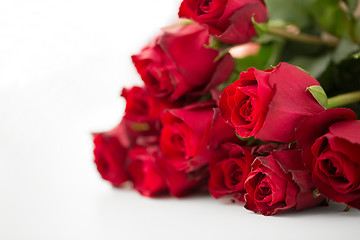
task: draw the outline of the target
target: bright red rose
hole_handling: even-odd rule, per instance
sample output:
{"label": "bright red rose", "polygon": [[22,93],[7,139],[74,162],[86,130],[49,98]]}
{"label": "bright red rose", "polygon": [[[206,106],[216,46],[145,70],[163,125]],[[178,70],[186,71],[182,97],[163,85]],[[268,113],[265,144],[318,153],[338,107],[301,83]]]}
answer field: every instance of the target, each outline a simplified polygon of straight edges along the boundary
{"label": "bright red rose", "polygon": [[256,32],[252,23],[251,19],[253,15],[257,22],[265,22],[268,18],[267,10],[262,0],[184,0],[181,5],[179,11],[179,17],[183,17],[192,19],[201,24],[208,26],[210,34],[215,35],[215,37],[224,42],[232,44],[236,44],[248,42],[252,37],[256,35]]}
{"label": "bright red rose", "polygon": [[296,208],[296,210],[303,210],[318,205],[324,201],[323,197],[313,198],[313,192],[315,189],[311,177],[311,173],[307,170],[303,164],[300,151],[296,150],[285,150],[283,151],[273,151],[268,157],[257,157],[252,165],[252,169],[245,182],[245,188],[246,192],[245,197],[246,203],[245,208],[264,215],[271,215],[275,214],[281,210]]}
{"label": "bright red rose", "polygon": [[103,179],[107,180],[115,186],[119,186],[124,182],[128,180],[128,174],[126,166],[127,154],[128,148],[130,145],[129,139],[127,137],[126,121],[122,121],[119,125],[112,130],[107,132],[93,134],[94,150],[94,161],[97,167],[98,172],[99,172]]}
{"label": "bright red rose", "polygon": [[252,162],[254,161],[254,157],[251,152],[252,148],[242,146],[232,143],[226,143],[221,145],[221,150],[217,150],[223,153],[219,160],[217,160],[213,163],[210,164],[210,171],[209,190],[211,194],[214,198],[218,198],[233,194],[237,194],[235,197],[241,201],[244,201],[243,196],[245,192],[244,185],[245,180],[247,176],[250,171]]}
{"label": "bright red rose", "polygon": [[211,154],[211,152],[208,148],[209,140],[209,131],[213,116],[213,107],[215,107],[214,102],[210,101],[210,102],[192,104],[183,108],[173,109],[169,109],[165,111],[161,119],[163,126],[161,132],[160,143],[161,149],[167,161],[178,171],[192,172],[208,165]]}
{"label": "bright red rose", "polygon": [[218,61],[214,61],[220,52],[213,49],[206,48],[205,45],[209,44],[209,36],[206,29],[195,23],[190,24],[179,24],[163,29],[163,33],[152,41],[138,54],[131,56],[136,68],[148,89],[157,97],[167,97],[173,101],[186,94],[196,94],[200,95],[221,83],[227,80],[232,72],[234,64],[232,57],[228,54]]}
{"label": "bright red rose", "polygon": [[307,164],[312,171],[312,175],[314,183],[319,192],[328,198],[337,202],[343,202],[352,207],[360,209],[360,121],[356,120],[356,116],[350,109],[330,109],[323,113],[307,118],[301,123],[297,132],[297,136],[299,143],[299,148],[303,148]]}
{"label": "bright red rose", "polygon": [[130,177],[134,184],[134,188],[141,194],[144,196],[150,197],[162,194],[167,192],[168,188],[162,171],[158,165],[158,161],[161,156],[161,152],[158,145],[152,145],[154,146],[140,147],[136,147],[131,150],[128,155],[130,160],[128,168],[129,173]]}
{"label": "bright red rose", "polygon": [[239,79],[225,88],[220,98],[219,107],[222,116],[228,124],[234,127],[239,135],[244,138],[253,136],[263,141],[274,141],[287,143],[295,141],[295,129],[300,120],[306,117],[325,110],[314,98],[309,91],[306,91],[307,87],[319,84],[313,77],[296,67],[286,63],[280,63],[276,68],[263,71],[257,70],[253,68],[249,68],[247,72],[242,72]]}

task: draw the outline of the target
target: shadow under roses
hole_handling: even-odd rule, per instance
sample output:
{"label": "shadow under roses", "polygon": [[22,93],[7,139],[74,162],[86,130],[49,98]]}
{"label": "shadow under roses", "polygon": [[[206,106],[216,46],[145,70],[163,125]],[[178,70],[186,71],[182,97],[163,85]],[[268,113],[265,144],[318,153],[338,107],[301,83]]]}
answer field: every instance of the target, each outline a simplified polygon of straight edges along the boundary
{"label": "shadow under roses", "polygon": [[328,217],[332,216],[337,218],[341,217],[346,218],[360,217],[360,212],[356,209],[351,209],[348,211],[344,211],[347,205],[333,202],[330,202],[328,206],[319,206],[314,208],[302,210],[303,211],[297,211],[293,209],[290,209],[282,211],[275,215],[272,216],[274,217],[293,218],[310,217],[316,217],[318,216],[322,218],[325,217],[323,216]]}

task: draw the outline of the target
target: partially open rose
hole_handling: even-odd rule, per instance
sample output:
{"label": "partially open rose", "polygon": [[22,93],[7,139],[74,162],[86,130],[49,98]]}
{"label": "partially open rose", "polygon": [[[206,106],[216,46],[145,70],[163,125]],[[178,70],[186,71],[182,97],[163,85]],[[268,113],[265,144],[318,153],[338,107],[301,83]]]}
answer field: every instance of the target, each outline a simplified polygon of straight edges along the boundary
{"label": "partially open rose", "polygon": [[183,108],[171,109],[166,110],[161,119],[163,126],[161,131],[160,144],[164,156],[167,160],[176,170],[189,172],[197,170],[208,165],[211,154],[211,152],[208,148],[209,140],[209,131],[213,116],[213,107],[215,107],[215,103],[211,101],[209,102],[192,104]]}
{"label": "partially open rose", "polygon": [[141,53],[131,56],[136,68],[148,89],[157,97],[166,97],[173,101],[187,94],[194,95],[200,95],[221,83],[227,80],[232,72],[234,64],[232,57],[228,53],[218,61],[214,61],[220,52],[216,50],[204,47],[209,43],[209,35],[206,29],[195,23],[190,24],[179,24],[163,29],[163,33],[157,37],[139,52]]}
{"label": "partially open rose", "polygon": [[120,186],[124,182],[128,180],[127,163],[127,156],[128,148],[130,144],[127,133],[127,129],[126,122],[122,121],[119,125],[112,130],[107,132],[97,133],[93,134],[94,150],[94,161],[100,174],[102,178],[108,181],[115,186]]}
{"label": "partially open rose", "polygon": [[360,209],[360,120],[356,120],[356,115],[350,109],[329,109],[327,111],[308,118],[301,122],[297,132],[297,137],[299,144],[299,148],[303,149],[303,155],[309,169],[312,169],[312,175],[314,183],[319,192],[328,198],[337,202],[343,202],[352,207]]}
{"label": "partially open rose", "polygon": [[134,184],[134,188],[141,194],[148,197],[159,195],[168,191],[168,188],[165,180],[164,175],[158,164],[159,158],[161,157],[161,153],[158,145],[151,145],[153,146],[140,147],[136,147],[129,152],[129,158],[130,162],[128,168],[130,177]]}
{"label": "partially open rose", "polygon": [[234,127],[239,135],[244,138],[253,136],[263,141],[274,141],[287,143],[295,141],[295,129],[300,120],[306,117],[325,110],[313,97],[309,91],[307,91],[307,87],[319,84],[313,77],[296,67],[286,63],[280,63],[276,68],[262,71],[251,68],[246,72],[242,72],[239,79],[225,88],[220,98],[219,107],[222,116],[230,125]]}
{"label": "partially open rose", "polygon": [[262,0],[184,0],[181,5],[179,11],[179,16],[192,19],[208,27],[210,34],[215,35],[220,40],[227,43],[236,44],[248,42],[256,33],[251,20],[253,15],[257,22],[265,22],[268,17],[267,10]]}
{"label": "partially open rose", "polygon": [[302,161],[300,151],[296,150],[285,150],[281,151],[273,151],[269,156],[256,158],[252,166],[252,169],[245,182],[245,187],[246,193],[245,198],[246,202],[245,207],[250,210],[265,215],[271,215],[275,214],[281,210],[289,209],[294,207],[296,210],[300,210],[312,207],[317,205],[324,201],[323,197],[314,198],[313,195],[315,188],[312,182],[311,174],[305,167]]}
{"label": "partially open rose", "polygon": [[232,194],[236,194],[239,200],[243,201],[243,196],[245,192],[244,185],[245,180],[247,176],[250,171],[252,162],[254,161],[254,157],[251,152],[251,148],[228,142],[221,145],[221,148],[217,150],[219,157],[211,159],[213,160],[210,165],[210,171],[209,190],[213,197],[218,198]]}

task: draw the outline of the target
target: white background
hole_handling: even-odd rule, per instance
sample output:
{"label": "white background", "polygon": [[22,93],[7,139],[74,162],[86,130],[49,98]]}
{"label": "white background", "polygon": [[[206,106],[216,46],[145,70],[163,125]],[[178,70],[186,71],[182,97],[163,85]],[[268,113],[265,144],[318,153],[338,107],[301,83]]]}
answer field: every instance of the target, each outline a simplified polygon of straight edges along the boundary
{"label": "white background", "polygon": [[92,141],[90,132],[107,130],[118,124],[124,109],[124,102],[119,96],[122,87],[141,83],[129,58],[159,32],[159,28],[175,21],[180,0],[102,0],[42,0],[0,0],[0,239],[34,239],[38,240],[61,239],[256,239],[359,239],[360,210],[352,210],[347,213],[342,212],[343,205],[308,210],[300,213],[290,213],[267,217],[252,213],[240,206],[232,205],[203,195],[180,199],[169,198],[152,199],[141,197],[136,191],[114,189],[106,182],[101,180],[92,161]]}

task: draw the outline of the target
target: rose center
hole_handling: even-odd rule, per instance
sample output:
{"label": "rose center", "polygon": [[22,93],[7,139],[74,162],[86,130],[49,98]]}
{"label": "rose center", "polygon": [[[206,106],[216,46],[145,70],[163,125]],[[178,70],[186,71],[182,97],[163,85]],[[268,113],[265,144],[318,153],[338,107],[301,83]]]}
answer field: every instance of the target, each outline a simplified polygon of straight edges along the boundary
{"label": "rose center", "polygon": [[324,167],[329,175],[335,177],[341,176],[341,170],[338,166],[337,167],[335,163],[334,165],[334,162],[329,159],[326,159],[323,161]]}
{"label": "rose center", "polygon": [[237,169],[232,173],[231,178],[231,184],[233,185],[237,185],[240,181],[241,183],[241,181],[243,174],[241,169],[239,168]]}
{"label": "rose center", "polygon": [[210,10],[210,3],[213,1],[211,0],[203,0],[201,4],[200,3],[199,12],[198,14],[200,14],[198,15],[205,14]]}
{"label": "rose center", "polygon": [[171,142],[173,143],[174,147],[181,151],[184,151],[185,149],[185,143],[183,138],[178,134],[173,134],[170,139]]}
{"label": "rose center", "polygon": [[240,114],[243,119],[248,122],[251,122],[252,118],[251,115],[253,111],[253,106],[251,102],[251,100],[250,98],[246,100],[247,101],[243,103],[240,108],[239,111]]}
{"label": "rose center", "polygon": [[262,200],[266,197],[270,195],[271,193],[271,189],[267,182],[262,182],[258,185],[257,190],[256,199],[261,201]]}

